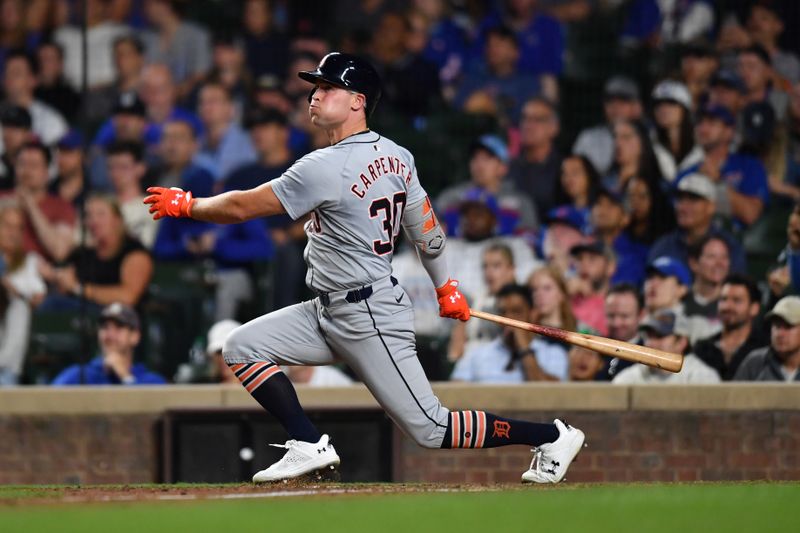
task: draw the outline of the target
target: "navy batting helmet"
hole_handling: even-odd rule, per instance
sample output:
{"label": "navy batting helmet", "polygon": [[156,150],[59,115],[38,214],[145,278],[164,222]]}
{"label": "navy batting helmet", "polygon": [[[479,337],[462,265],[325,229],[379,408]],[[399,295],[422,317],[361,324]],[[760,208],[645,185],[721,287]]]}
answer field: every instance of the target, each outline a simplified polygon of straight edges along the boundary
{"label": "navy batting helmet", "polygon": [[[333,85],[345,88],[364,95],[366,99],[367,116],[371,115],[374,110],[381,95],[381,82],[378,74],[372,65],[362,58],[347,53],[331,52],[323,58],[315,71],[302,71],[297,74],[300,78],[311,83],[327,82]],[[314,93],[315,89],[309,95],[309,102]]]}

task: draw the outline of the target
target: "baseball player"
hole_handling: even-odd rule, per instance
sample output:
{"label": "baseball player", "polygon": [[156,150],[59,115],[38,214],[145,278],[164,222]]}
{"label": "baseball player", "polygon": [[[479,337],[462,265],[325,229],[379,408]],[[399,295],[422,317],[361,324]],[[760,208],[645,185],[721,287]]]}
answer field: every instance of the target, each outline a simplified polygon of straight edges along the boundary
{"label": "baseball player", "polygon": [[333,470],[341,461],[327,435],[321,435],[303,411],[291,382],[280,370],[280,365],[327,365],[342,361],[350,366],[401,430],[418,444],[428,448],[485,448],[516,444],[533,446],[534,456],[530,467],[522,476],[523,482],[558,483],[585,440],[581,431],[558,420],[550,425],[509,419],[482,411],[448,411],[434,394],[416,355],[412,304],[392,273],[391,260],[401,228],[415,245],[422,263],[434,283],[442,316],[467,321],[470,316],[468,304],[449,273],[445,253],[445,236],[418,178],[413,156],[404,148],[368,128],[367,120],[381,97],[380,80],[374,68],[360,57],[333,52],[323,58],[316,70],[299,72],[300,78],[314,84],[308,98],[311,122],[326,131],[331,145],[298,159],[281,177],[247,191],[232,191],[209,198],[194,198],[191,193],[175,188],[151,187],[145,201],[154,217],[185,217],[217,223],[231,223],[286,213],[295,220],[310,213],[305,229],[309,239],[304,254],[308,267],[306,283],[316,294],[316,298],[269,313],[235,329],[224,342],[223,357],[249,393],[284,426],[291,439],[279,447],[287,449],[282,459],[254,475],[253,482],[277,481]]}

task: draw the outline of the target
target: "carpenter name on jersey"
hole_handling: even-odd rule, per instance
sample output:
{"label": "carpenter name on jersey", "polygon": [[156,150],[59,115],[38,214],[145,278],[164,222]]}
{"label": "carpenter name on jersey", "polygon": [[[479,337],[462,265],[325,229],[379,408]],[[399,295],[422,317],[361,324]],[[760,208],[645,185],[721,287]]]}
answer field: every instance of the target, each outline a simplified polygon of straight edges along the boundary
{"label": "carpenter name on jersey", "polygon": [[305,225],[308,241],[304,254],[308,269],[306,283],[312,290],[327,292],[361,287],[391,274],[391,261],[397,236],[401,230],[404,207],[424,201],[426,194],[419,182],[413,158],[409,151],[375,132],[367,131],[345,138],[335,145],[317,150],[298,160],[279,178],[271,182],[273,190],[289,215],[295,220],[310,212],[311,218]]}

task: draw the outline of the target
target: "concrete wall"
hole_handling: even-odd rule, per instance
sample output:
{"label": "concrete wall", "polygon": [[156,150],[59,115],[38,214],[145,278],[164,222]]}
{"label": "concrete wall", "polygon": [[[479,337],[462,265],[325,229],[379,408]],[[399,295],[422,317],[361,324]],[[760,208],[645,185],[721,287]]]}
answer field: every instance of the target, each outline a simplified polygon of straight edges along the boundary
{"label": "concrete wall", "polygon": [[[433,386],[442,402],[454,409],[483,409],[518,418],[547,421],[559,416],[586,431],[588,445],[567,477],[573,481],[711,480],[724,479],[800,479],[800,387],[789,384],[732,384],[713,386],[669,386],[621,387],[604,384],[544,384],[496,387],[444,383]],[[171,386],[142,388],[78,388],[66,390],[37,387],[0,390],[0,483],[135,483],[156,481],[159,469],[158,424],[163,412],[171,408],[226,409],[253,409],[258,404],[239,386]],[[516,482],[530,460],[530,452],[519,446],[489,450],[422,450],[398,433],[395,438],[394,476],[397,481]],[[360,386],[328,389],[297,388],[302,403],[311,410],[379,408],[367,390]]]}

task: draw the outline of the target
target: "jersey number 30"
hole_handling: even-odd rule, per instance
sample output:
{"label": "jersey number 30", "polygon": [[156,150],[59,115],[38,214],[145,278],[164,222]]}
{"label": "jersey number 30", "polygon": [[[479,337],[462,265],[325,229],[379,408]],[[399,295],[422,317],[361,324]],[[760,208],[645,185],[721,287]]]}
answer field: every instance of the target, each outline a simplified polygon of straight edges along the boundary
{"label": "jersey number 30", "polygon": [[379,217],[382,211],[383,225],[383,230],[386,234],[387,240],[373,240],[373,251],[379,255],[384,255],[392,252],[394,248],[394,243],[400,231],[402,218],[406,204],[406,192],[398,192],[393,195],[391,200],[387,197],[382,197],[374,200],[370,205],[369,210],[370,218],[375,218]]}

